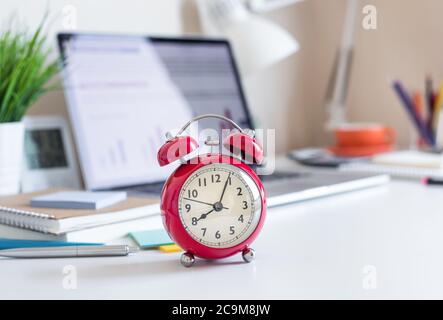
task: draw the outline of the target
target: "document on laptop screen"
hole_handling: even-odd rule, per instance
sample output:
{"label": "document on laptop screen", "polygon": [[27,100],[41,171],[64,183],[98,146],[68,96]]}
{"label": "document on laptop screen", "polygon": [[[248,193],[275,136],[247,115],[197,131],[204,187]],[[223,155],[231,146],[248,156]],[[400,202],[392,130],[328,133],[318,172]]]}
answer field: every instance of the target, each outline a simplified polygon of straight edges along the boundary
{"label": "document on laptop screen", "polygon": [[[248,118],[246,114],[244,102],[241,96],[241,88],[235,77],[235,72],[232,59],[230,55],[229,47],[224,43],[188,43],[168,41],[166,42],[155,42],[155,49],[159,55],[167,69],[171,77],[186,99],[194,114],[198,115],[202,114],[211,113],[223,115],[233,120],[241,126],[245,127],[249,126]],[[218,120],[206,120],[202,122],[200,127],[211,128],[226,128],[226,123]]]}
{"label": "document on laptop screen", "polygon": [[139,37],[75,36],[64,47],[66,59],[65,78],[65,93],[69,102],[69,109],[76,137],[78,153],[81,161],[85,184],[88,189],[98,189],[164,180],[174,168],[170,166],[161,169],[157,163],[157,150],[165,142],[164,133],[172,129],[178,129],[192,117],[191,109],[181,92],[170,78],[169,74],[149,40]]}

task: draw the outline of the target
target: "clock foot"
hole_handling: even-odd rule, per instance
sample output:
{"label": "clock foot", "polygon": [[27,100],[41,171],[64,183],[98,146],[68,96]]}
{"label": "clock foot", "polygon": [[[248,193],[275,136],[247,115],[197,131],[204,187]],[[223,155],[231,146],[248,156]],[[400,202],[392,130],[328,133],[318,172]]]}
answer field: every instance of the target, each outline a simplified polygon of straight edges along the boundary
{"label": "clock foot", "polygon": [[186,252],[181,255],[180,261],[183,266],[189,268],[187,267],[191,267],[195,262],[195,260],[194,256],[190,253]]}
{"label": "clock foot", "polygon": [[255,252],[254,250],[250,248],[246,248],[242,253],[243,260],[247,263],[248,263],[252,262],[255,258]]}

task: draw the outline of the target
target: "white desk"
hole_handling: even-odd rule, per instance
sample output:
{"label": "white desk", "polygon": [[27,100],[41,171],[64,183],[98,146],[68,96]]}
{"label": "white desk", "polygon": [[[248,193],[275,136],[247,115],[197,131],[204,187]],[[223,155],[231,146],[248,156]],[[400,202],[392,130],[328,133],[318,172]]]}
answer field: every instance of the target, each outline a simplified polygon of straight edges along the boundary
{"label": "white desk", "polygon": [[[317,298],[443,298],[443,188],[432,188],[423,186],[416,182],[395,181],[387,186],[271,209],[263,231],[253,246],[257,253],[257,260],[250,264],[243,263],[240,255],[217,262],[198,261],[194,267],[186,269],[179,264],[179,254],[166,254],[153,251],[144,252],[130,257],[106,258],[34,260],[0,260],[0,298],[85,298],[190,299]],[[68,265],[74,265],[77,271],[77,290],[67,290],[63,288],[63,268]],[[369,279],[364,271],[370,271]]]}

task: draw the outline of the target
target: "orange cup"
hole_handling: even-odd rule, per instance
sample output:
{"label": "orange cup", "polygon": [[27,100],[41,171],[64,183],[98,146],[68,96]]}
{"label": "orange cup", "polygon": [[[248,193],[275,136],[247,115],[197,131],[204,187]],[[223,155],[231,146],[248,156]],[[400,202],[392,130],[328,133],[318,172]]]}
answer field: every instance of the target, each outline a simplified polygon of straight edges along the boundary
{"label": "orange cup", "polygon": [[339,147],[364,147],[380,145],[392,145],[395,143],[396,135],[393,129],[383,125],[379,124],[356,123],[352,124],[347,124],[340,127],[335,130],[336,146]]}
{"label": "orange cup", "polygon": [[379,153],[391,151],[395,145],[396,135],[394,130],[386,126],[380,124],[360,123],[352,123],[341,126],[335,130],[336,145],[329,148],[335,155],[345,157],[352,157],[371,156]]}

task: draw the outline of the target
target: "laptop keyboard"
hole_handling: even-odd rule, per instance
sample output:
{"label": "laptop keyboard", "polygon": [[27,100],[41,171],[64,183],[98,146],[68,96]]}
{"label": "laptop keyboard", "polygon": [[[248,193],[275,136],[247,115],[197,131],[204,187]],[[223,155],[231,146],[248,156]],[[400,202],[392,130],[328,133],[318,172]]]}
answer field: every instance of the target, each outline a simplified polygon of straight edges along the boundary
{"label": "laptop keyboard", "polygon": [[131,187],[125,188],[125,190],[130,191],[145,193],[160,194],[162,190],[163,186],[165,182],[163,181],[159,181],[161,182],[152,183],[143,185],[139,185]]}

